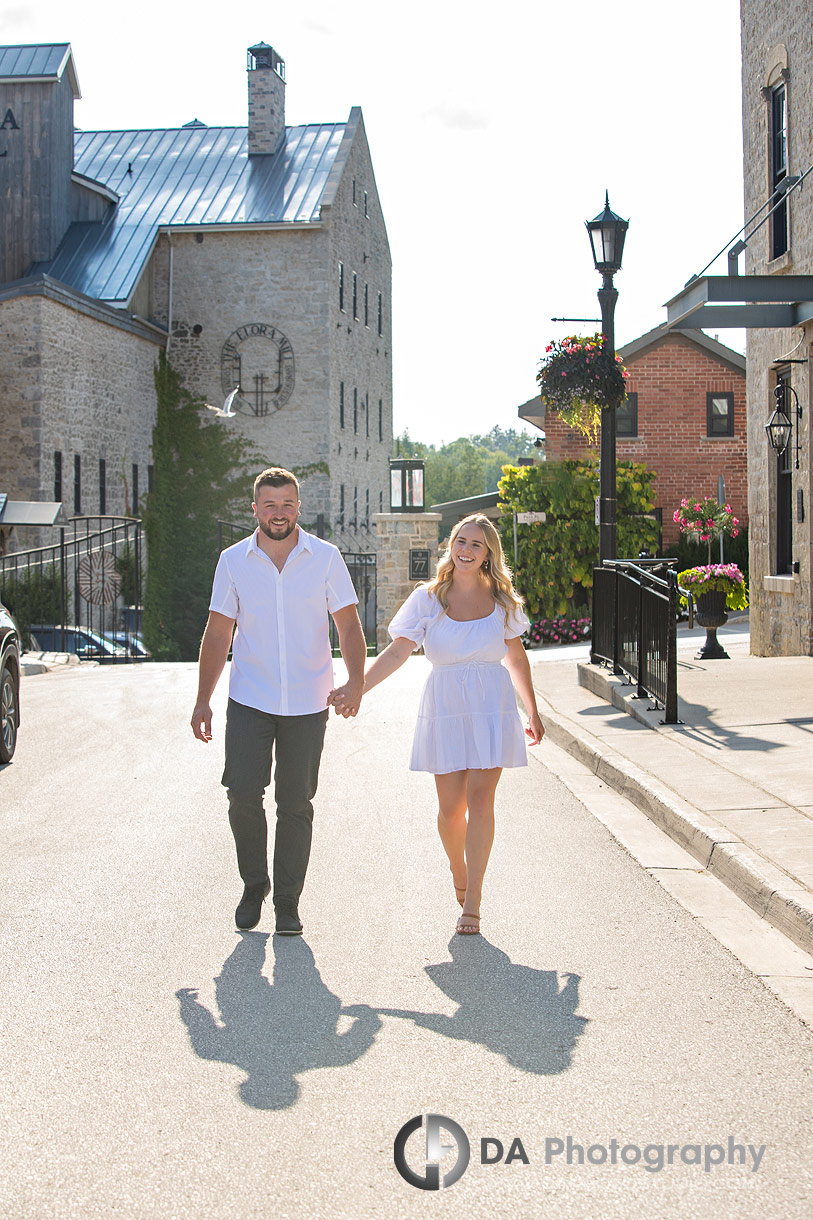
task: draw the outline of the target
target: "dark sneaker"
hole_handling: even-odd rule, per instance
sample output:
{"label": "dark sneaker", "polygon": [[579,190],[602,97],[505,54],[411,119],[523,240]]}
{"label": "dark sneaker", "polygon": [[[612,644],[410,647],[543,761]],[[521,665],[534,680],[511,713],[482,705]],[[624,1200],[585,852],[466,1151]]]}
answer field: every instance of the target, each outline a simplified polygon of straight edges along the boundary
{"label": "dark sneaker", "polygon": [[245,886],[243,895],[235,913],[235,922],[237,930],[249,930],[254,928],[260,920],[263,903],[271,888],[270,882],[267,878],[264,882]]}
{"label": "dark sneaker", "polygon": [[303,927],[298,915],[297,901],[293,899],[279,899],[274,902],[276,914],[276,933],[280,935],[302,935]]}

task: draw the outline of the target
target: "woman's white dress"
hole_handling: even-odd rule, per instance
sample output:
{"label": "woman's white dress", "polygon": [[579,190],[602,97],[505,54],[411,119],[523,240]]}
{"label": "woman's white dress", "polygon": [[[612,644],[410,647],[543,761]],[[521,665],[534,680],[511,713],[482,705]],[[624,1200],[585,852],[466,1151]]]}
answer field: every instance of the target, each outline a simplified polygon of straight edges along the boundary
{"label": "woman's white dress", "polygon": [[507,652],[506,640],[523,635],[530,622],[520,610],[508,614],[498,603],[490,616],[464,623],[450,619],[432,593],[417,587],[396,614],[388,628],[392,638],[406,638],[423,648],[433,668],[422,692],[409,769],[440,774],[466,769],[507,768],[527,765],[524,733],[517,709],[512,679],[502,662]]}

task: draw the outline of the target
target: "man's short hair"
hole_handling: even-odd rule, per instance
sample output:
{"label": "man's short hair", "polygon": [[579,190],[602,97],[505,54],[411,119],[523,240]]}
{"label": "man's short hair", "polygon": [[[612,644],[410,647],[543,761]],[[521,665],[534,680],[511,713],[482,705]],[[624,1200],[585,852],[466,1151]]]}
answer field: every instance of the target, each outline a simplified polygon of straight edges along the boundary
{"label": "man's short hair", "polygon": [[253,502],[256,503],[259,490],[262,486],[280,487],[291,484],[296,488],[297,498],[299,498],[299,482],[295,475],[286,469],[279,467],[269,467],[262,471],[255,479],[253,486]]}

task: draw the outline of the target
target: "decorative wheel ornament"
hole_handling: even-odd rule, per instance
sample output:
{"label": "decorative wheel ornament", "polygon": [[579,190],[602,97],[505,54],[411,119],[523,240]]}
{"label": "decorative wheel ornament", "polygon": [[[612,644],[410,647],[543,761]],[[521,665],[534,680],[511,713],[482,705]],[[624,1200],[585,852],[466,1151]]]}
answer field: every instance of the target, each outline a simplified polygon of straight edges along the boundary
{"label": "decorative wheel ornament", "polygon": [[95,605],[111,604],[118,595],[121,579],[116,567],[115,558],[110,552],[101,551],[82,558],[78,565],[78,578],[79,592],[84,599]]}

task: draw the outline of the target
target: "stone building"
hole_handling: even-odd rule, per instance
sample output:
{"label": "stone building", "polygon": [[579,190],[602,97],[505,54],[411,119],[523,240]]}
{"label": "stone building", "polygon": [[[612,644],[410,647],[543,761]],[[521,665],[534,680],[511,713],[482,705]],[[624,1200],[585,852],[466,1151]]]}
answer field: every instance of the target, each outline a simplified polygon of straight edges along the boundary
{"label": "stone building", "polygon": [[[617,459],[638,462],[655,473],[656,506],[662,513],[664,546],[677,542],[680,533],[672,518],[684,495],[717,496],[720,475],[724,478],[726,499],[743,525],[748,525],[745,389],[745,357],[699,331],[673,332],[660,326],[618,349],[629,373],[627,400],[617,412]],[[563,421],[537,398],[519,408],[521,417],[546,431],[545,449],[547,460],[576,459],[592,453],[598,459],[598,447],[589,447],[582,435]]]}
{"label": "stone building", "polygon": [[[808,0],[777,0],[772,4],[741,0],[744,161],[744,225],[728,252],[728,275],[694,278],[667,306],[672,327],[746,327],[750,561],[751,647],[759,655],[813,655],[813,623],[811,481],[811,361],[813,350],[813,174],[802,187],[813,164],[813,31]],[[768,442],[765,427],[780,405],[791,427],[787,448],[778,455]],[[745,275],[737,275],[739,256],[745,252]]]}
{"label": "stone building", "polygon": [[16,500],[62,500],[68,513],[134,513],[150,482],[155,401],[153,371],[161,347],[181,373],[189,390],[217,406],[236,388],[236,418],[210,425],[237,429],[255,443],[266,462],[301,467],[321,462],[329,471],[308,476],[303,485],[303,520],[358,539],[372,528],[372,515],[388,505],[388,458],[392,451],[391,263],[387,236],[360,109],[353,107],[346,122],[285,126],[285,65],[273,49],[262,42],[248,51],[248,126],[209,127],[196,118],[177,130],[74,131],[73,106],[80,90],[70,45],[0,47],[0,179],[0,329],[5,355],[0,370],[0,490]]}

